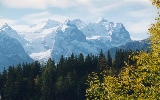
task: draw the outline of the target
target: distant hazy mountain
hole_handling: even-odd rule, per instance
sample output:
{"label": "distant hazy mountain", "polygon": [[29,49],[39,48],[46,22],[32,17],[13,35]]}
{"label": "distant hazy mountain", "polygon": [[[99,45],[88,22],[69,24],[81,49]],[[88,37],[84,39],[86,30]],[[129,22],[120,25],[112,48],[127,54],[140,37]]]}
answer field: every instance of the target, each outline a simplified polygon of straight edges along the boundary
{"label": "distant hazy mountain", "polygon": [[[4,68],[5,67],[11,66],[13,65],[17,65],[19,63],[27,62],[31,62],[33,61],[25,51],[21,44],[17,39],[13,38],[10,36],[5,31],[1,30],[0,31],[0,70],[1,72]],[[11,35],[13,33],[9,34]]]}
{"label": "distant hazy mountain", "polygon": [[134,51],[139,50],[148,50],[148,51],[151,49],[147,48],[151,45],[148,43],[149,39],[145,39],[140,41],[135,41],[129,42],[124,45],[118,47],[114,47],[110,49],[109,50],[111,54],[111,55],[113,59],[116,52],[116,50],[122,49],[123,50],[130,50]]}

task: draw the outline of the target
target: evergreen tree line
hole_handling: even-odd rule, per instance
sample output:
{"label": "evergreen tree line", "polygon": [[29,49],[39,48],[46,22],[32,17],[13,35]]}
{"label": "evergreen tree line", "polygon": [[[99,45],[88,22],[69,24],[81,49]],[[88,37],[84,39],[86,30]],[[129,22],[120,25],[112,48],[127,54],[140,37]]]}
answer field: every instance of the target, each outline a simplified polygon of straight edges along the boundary
{"label": "evergreen tree line", "polygon": [[106,57],[102,50],[101,51],[98,55],[89,54],[85,57],[81,52],[77,57],[73,54],[69,57],[63,57],[63,54],[61,57],[58,63],[54,64],[56,63],[51,59],[47,59],[49,60],[45,64],[41,64],[37,61],[36,61],[32,63],[27,63],[19,64],[16,66],[10,66],[1,73],[0,74],[0,92],[2,100],[84,100],[85,98],[86,88],[87,90],[88,86],[86,83],[87,78],[90,73],[95,72],[100,73],[105,71],[106,75],[110,75],[117,76],[122,68],[125,64],[126,61],[129,64],[135,64],[136,61],[130,59],[133,53],[132,51],[117,50],[115,54],[115,58],[114,60],[111,58],[110,51],[107,52]]}

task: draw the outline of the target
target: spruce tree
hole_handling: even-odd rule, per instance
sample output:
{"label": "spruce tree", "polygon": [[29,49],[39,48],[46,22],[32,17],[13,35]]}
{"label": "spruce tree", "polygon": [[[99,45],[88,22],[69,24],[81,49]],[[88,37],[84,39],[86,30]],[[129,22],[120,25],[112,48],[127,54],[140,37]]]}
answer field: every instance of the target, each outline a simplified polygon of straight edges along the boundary
{"label": "spruce tree", "polygon": [[112,59],[110,53],[110,51],[108,49],[107,61],[109,67],[112,67]]}
{"label": "spruce tree", "polygon": [[54,96],[55,92],[54,94],[55,86],[54,88],[56,80],[55,76],[56,78],[55,73],[55,65],[54,60],[53,62],[50,58],[47,63],[47,65],[44,70],[42,74],[42,99],[45,100],[53,100],[55,95]]}

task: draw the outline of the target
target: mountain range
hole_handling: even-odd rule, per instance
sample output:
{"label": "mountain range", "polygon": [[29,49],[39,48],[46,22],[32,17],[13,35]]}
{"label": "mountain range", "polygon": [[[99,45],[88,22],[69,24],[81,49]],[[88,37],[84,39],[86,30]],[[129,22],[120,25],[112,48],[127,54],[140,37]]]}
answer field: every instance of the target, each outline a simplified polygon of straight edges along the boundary
{"label": "mountain range", "polygon": [[[87,24],[79,19],[71,20],[67,20],[63,23],[61,23],[57,21],[49,19],[47,21],[43,21],[37,24],[32,25],[25,30],[23,31],[14,30],[7,24],[6,24],[1,28],[0,35],[1,33],[0,38],[4,38],[3,34],[7,35],[7,37],[11,38],[18,43],[20,45],[15,47],[18,49],[22,47],[23,47],[23,52],[18,52],[21,53],[27,54],[34,60],[45,61],[49,58],[51,58],[57,62],[62,54],[66,57],[70,56],[72,53],[76,55],[80,54],[78,53],[82,53],[85,55],[92,53],[93,54],[98,54],[101,50],[106,51],[114,47],[118,47],[132,42],[129,32],[126,30],[122,23],[117,23],[109,22],[105,19],[104,18],[100,18],[97,22]],[[3,47],[4,42],[1,42],[1,47],[5,48],[9,48],[4,46]],[[2,50],[0,53],[5,50],[6,51],[5,49],[0,49]],[[9,58],[4,58],[6,59],[0,60],[3,61]],[[4,53],[4,55],[8,56],[9,55]],[[12,44],[16,44],[13,41]]]}

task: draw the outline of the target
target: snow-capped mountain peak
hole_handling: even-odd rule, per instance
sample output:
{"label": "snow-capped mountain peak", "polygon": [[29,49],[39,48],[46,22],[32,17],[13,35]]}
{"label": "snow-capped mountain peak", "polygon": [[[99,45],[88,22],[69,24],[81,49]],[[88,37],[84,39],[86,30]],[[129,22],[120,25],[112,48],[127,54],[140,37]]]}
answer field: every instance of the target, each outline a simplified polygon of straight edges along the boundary
{"label": "snow-capped mountain peak", "polygon": [[68,19],[62,24],[69,26],[75,26],[75,24],[73,23],[74,22]]}
{"label": "snow-capped mountain peak", "polygon": [[77,28],[75,24],[73,23],[74,22],[68,19],[64,22],[64,23],[59,26],[56,31],[59,32],[57,31],[62,31],[63,32],[67,30],[69,31],[70,30]]}
{"label": "snow-capped mountain peak", "polygon": [[1,30],[5,30],[5,29],[9,30],[13,29],[6,23],[1,27]]}
{"label": "snow-capped mountain peak", "polygon": [[61,23],[57,21],[49,19],[46,21],[46,25],[42,28],[45,29],[49,29],[50,28],[59,26]]}
{"label": "snow-capped mountain peak", "polygon": [[82,22],[82,19],[81,21],[78,17],[77,19],[75,19],[72,21],[78,22]]}
{"label": "snow-capped mountain peak", "polygon": [[63,24],[64,25],[71,26],[75,27],[75,26],[79,29],[81,29],[85,27],[86,25],[86,23],[82,21],[78,18],[79,19],[71,20],[67,19]]}
{"label": "snow-capped mountain peak", "polygon": [[55,27],[59,27],[57,26],[61,25],[61,23],[57,21],[50,19],[43,21],[39,23],[31,25],[26,31],[23,32],[30,32],[34,33],[32,32],[36,33],[40,33],[44,30],[49,29]]}
{"label": "snow-capped mountain peak", "polygon": [[96,23],[98,23],[109,22],[107,20],[102,17],[98,19]]}
{"label": "snow-capped mountain peak", "polygon": [[5,23],[0,30],[4,31],[6,34],[12,38],[17,39],[22,45],[25,44],[25,39],[24,41],[23,37],[18,34],[17,33],[17,32],[10,27],[7,23]]}
{"label": "snow-capped mountain peak", "polygon": [[72,21],[72,23],[73,23],[78,27],[76,28],[81,29],[85,27],[86,27],[86,23],[81,20],[79,18]]}
{"label": "snow-capped mountain peak", "polygon": [[73,24],[78,24],[82,23],[85,24],[85,22],[84,22],[78,18],[71,21]]}

